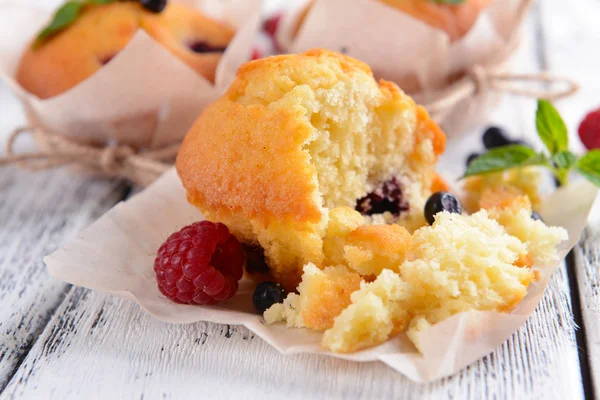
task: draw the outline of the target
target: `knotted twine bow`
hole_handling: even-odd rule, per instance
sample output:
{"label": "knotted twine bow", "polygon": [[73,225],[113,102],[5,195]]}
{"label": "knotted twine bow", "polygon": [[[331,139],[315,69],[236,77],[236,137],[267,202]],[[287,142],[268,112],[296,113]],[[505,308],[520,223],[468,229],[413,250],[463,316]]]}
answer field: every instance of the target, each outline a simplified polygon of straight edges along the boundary
{"label": "knotted twine bow", "polygon": [[[15,165],[31,170],[40,170],[69,165],[77,166],[79,170],[101,176],[126,178],[134,183],[145,186],[151,183],[170,167],[176,156],[180,143],[173,144],[160,148],[137,151],[128,146],[99,145],[80,142],[69,137],[37,128],[24,127],[16,129],[9,137],[6,146],[6,157],[0,157],[0,166]],[[435,120],[437,114],[450,110],[463,100],[490,90],[504,91],[509,93],[553,100],[571,95],[578,90],[578,85],[570,79],[551,76],[545,73],[535,74],[510,74],[493,72],[476,65],[466,77],[452,87],[452,90],[425,106]],[[16,154],[14,148],[17,137],[27,132],[31,133],[41,150],[37,152]],[[514,82],[531,81],[550,84],[563,83],[564,88],[556,91],[538,91],[516,87]]]}
{"label": "knotted twine bow", "polygon": [[[136,152],[129,146],[96,145],[78,142],[71,138],[38,128],[23,127],[15,129],[9,137],[6,144],[6,157],[0,157],[0,166],[15,165],[34,171],[70,165],[75,166],[81,171],[105,177],[116,177],[125,178],[134,183],[145,186],[151,183],[170,167],[177,154],[180,143],[173,144],[160,148],[144,150]],[[37,152],[16,154],[14,148],[17,137],[25,133],[31,133],[41,150]]]}
{"label": "knotted twine bow", "polygon": [[[432,101],[422,103],[434,120],[438,120],[437,116],[450,110],[459,103],[466,99],[480,95],[490,91],[498,91],[523,96],[554,101],[571,95],[579,91],[579,85],[574,81],[568,78],[554,75],[545,72],[528,74],[516,74],[493,71],[494,67],[484,67],[476,64],[460,81],[452,85],[450,90]],[[556,90],[549,89],[539,90],[518,86],[517,83],[535,83],[547,85],[552,87],[559,86]]]}

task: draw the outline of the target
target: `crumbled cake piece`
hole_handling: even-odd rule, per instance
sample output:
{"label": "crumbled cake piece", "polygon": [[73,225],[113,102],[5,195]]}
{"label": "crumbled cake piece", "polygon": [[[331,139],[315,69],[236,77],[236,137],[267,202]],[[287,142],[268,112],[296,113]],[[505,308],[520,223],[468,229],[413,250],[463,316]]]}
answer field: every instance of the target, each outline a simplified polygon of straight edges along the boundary
{"label": "crumbled cake piece", "polygon": [[370,226],[361,226],[349,234],[346,238],[344,248],[344,258],[348,267],[364,276],[377,276],[385,268],[398,272],[399,265],[405,260],[406,255],[410,248],[412,239],[410,233],[403,227],[394,224],[392,225]]}
{"label": "crumbled cake piece", "polygon": [[325,237],[323,239],[323,251],[325,256],[324,265],[334,265],[345,264],[344,253],[344,248],[346,237],[353,231],[366,223],[365,218],[357,211],[349,207],[338,207],[331,210],[329,216],[329,221]]}
{"label": "crumbled cake piece", "polygon": [[527,167],[525,168],[514,168],[506,171],[471,177],[465,179],[463,186],[465,194],[461,200],[463,205],[464,209],[471,213],[478,211],[481,208],[480,203],[483,196],[490,191],[497,191],[500,187],[520,195],[527,195],[531,201],[534,208],[537,209],[541,204],[541,198],[539,192],[539,188],[541,181],[541,176],[539,170],[535,167]]}
{"label": "crumbled cake piece", "polygon": [[527,246],[528,253],[532,264],[538,267],[550,266],[556,263],[559,258],[557,247],[561,242],[568,239],[567,233],[563,228],[547,226],[541,221],[536,220],[532,218],[532,206],[528,196],[523,195],[519,196],[512,196],[507,191],[503,194],[495,193],[490,192],[489,197],[482,197],[481,206],[488,210],[490,217],[498,221],[505,229],[507,233],[518,238]]}
{"label": "crumbled cake piece", "polygon": [[[352,296],[352,304],[336,318],[333,328],[325,332],[322,344],[333,351],[353,351],[383,342],[392,334],[394,325],[399,330],[409,326],[407,333],[412,341],[416,340],[416,330],[424,324],[420,319],[430,324],[441,321],[457,313],[470,310],[489,310],[508,312],[518,304],[526,294],[528,286],[534,276],[532,270],[517,266],[519,259],[527,254],[527,246],[515,237],[508,235],[499,223],[488,217],[487,211],[483,210],[470,216],[442,212],[437,215],[435,223],[430,227],[421,228],[413,234],[412,247],[407,260],[400,267],[399,275],[387,270],[378,277],[376,287],[389,285],[387,301],[379,300],[368,294],[375,291],[366,285]],[[377,331],[367,335],[364,331],[366,326]]]}
{"label": "crumbled cake piece", "polygon": [[388,225],[383,224],[365,225],[366,221],[360,213],[348,207],[339,207],[332,210],[326,236],[324,238],[325,265],[345,265],[364,276],[375,277],[385,268],[397,271],[400,264],[405,258],[406,253],[410,247],[411,236],[407,229],[396,224]]}
{"label": "crumbled cake piece", "polygon": [[352,294],[351,298],[352,302],[335,320],[333,327],[324,333],[322,341],[323,346],[335,352],[352,352],[381,343],[388,339],[394,330],[396,317],[400,314],[399,302],[403,296],[404,284],[397,273],[389,270],[383,270],[377,279],[371,283],[363,283],[360,290]]}
{"label": "crumbled cake piece", "polygon": [[418,315],[423,315],[433,324],[458,312],[472,309],[485,310],[510,311],[526,294],[526,289],[533,277],[532,270],[516,266],[519,259],[527,254],[527,248],[520,240],[507,234],[502,226],[488,216],[487,211],[483,210],[469,216],[444,212],[437,214],[434,225],[416,231],[413,237],[413,246],[408,260],[400,268],[401,277],[411,288],[409,296],[404,300],[404,307]]}
{"label": "crumbled cake piece", "polygon": [[264,315],[268,323],[285,320],[289,326],[306,327],[324,331],[322,346],[336,352],[352,352],[382,343],[403,331],[419,349],[419,332],[458,313],[472,310],[509,312],[527,295],[527,286],[538,277],[531,267],[545,266],[558,259],[557,245],[567,237],[565,229],[547,226],[531,217],[532,207],[528,196],[511,187],[498,186],[487,188],[478,200],[484,208],[469,216],[446,212],[436,213],[434,225],[417,229],[412,235],[404,228],[397,225],[365,225],[357,212],[346,207],[332,210],[328,232],[326,261],[333,260],[345,266],[329,267],[322,271],[311,264],[307,265],[299,289],[300,295],[290,294],[284,303],[273,306]]}
{"label": "crumbled cake piece", "polygon": [[299,294],[290,293],[283,304],[275,304],[264,313],[265,320],[269,323],[286,320],[288,326],[301,327],[307,327],[317,330],[324,330],[332,327],[334,318],[342,312],[350,303],[350,297],[352,293],[360,288],[361,278],[359,274],[349,271],[345,266],[328,267],[322,270],[310,263],[305,266],[302,281],[298,288]]}

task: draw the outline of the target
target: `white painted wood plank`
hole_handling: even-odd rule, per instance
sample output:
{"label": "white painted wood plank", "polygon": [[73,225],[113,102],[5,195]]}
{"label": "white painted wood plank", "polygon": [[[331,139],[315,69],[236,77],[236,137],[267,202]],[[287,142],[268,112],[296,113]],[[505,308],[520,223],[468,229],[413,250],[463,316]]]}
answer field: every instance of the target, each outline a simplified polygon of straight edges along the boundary
{"label": "white painted wood plank", "polygon": [[62,399],[67,398],[200,398],[213,399],[242,398],[246,399],[369,398],[377,399],[398,398],[556,398],[567,395],[570,400],[583,398],[577,376],[578,362],[573,356],[572,321],[568,304],[566,275],[562,269],[554,278],[538,310],[525,326],[497,351],[453,377],[426,385],[416,384],[380,363],[353,363],[315,355],[283,356],[244,328],[208,323],[173,325],[154,320],[135,304],[106,295],[79,288],[73,288],[5,391],[6,398]]}
{"label": "white painted wood plank", "polygon": [[[587,112],[600,107],[600,73],[599,75],[600,55],[598,41],[600,37],[600,0],[578,0],[576,5],[568,6],[561,0],[545,0],[539,4],[542,23],[541,37],[547,50],[545,61],[549,70],[554,73],[569,75],[581,83],[581,91],[573,98],[559,103],[560,110],[565,119],[571,135],[571,147],[580,151],[584,151],[577,135],[577,127]],[[600,203],[597,202],[591,219],[593,227],[584,234],[581,242],[575,251],[576,261],[575,266],[583,324],[580,334],[585,340],[592,384],[596,396],[600,396],[600,277],[599,273],[600,261]]]}
{"label": "white painted wood plank", "polygon": [[586,230],[579,245],[575,251],[577,281],[579,286],[579,293],[590,365],[590,374],[595,394],[600,393],[600,229],[600,225]]}
{"label": "white painted wood plank", "polygon": [[[152,319],[135,305],[109,296],[77,288],[71,291],[7,388],[5,395],[16,398],[70,398],[74,397],[179,398],[197,397],[208,398],[350,398],[551,398],[566,397],[576,399],[583,398],[567,278],[564,266],[554,277],[538,309],[526,324],[498,350],[453,377],[427,385],[414,384],[380,363],[358,364],[317,356],[282,356],[244,328],[205,323],[182,326],[166,324]],[[517,136],[521,133],[533,138],[535,101],[507,97],[490,119],[507,127]],[[515,69],[524,72],[537,70],[534,19],[529,19],[525,43],[515,62]],[[480,147],[479,139],[470,137],[452,146]]]}
{"label": "white painted wood plank", "polygon": [[[42,257],[62,245],[122,198],[125,187],[116,182],[90,181],[86,178],[73,176],[63,172],[46,172],[35,174],[11,168],[0,169],[0,304],[0,392],[12,376],[64,297],[68,285],[49,276],[42,261]],[[6,136],[8,132],[23,121],[18,104],[5,88],[0,86],[0,139]]]}

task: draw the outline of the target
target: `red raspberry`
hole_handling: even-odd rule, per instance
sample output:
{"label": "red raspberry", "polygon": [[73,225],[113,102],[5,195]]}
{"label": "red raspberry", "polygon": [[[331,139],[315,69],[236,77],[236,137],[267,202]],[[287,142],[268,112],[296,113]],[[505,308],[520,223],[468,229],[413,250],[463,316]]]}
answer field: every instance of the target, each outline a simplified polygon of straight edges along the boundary
{"label": "red raspberry", "polygon": [[262,53],[258,48],[254,48],[252,51],[251,56],[251,60],[255,60],[259,59],[263,57]]}
{"label": "red raspberry", "polygon": [[277,31],[282,15],[283,14],[279,13],[266,20],[265,21],[263,25],[263,31],[269,35],[269,36],[274,37]]}
{"label": "red raspberry", "polygon": [[581,123],[578,129],[579,136],[581,141],[585,147],[589,150],[596,149],[600,149],[600,109],[590,112],[584,119]]}
{"label": "red raspberry", "polygon": [[202,221],[190,225],[171,235],[159,249],[154,265],[154,269],[160,292],[173,301],[179,303],[207,305],[213,305],[232,297],[238,291],[238,281],[242,278],[245,259],[245,253],[242,246],[224,224],[207,221]]}

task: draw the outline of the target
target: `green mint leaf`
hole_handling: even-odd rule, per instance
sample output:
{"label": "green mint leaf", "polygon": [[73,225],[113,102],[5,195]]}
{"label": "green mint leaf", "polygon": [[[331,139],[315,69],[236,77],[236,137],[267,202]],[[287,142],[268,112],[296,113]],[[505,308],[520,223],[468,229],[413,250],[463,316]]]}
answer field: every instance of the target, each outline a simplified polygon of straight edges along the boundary
{"label": "green mint leaf", "polygon": [[553,155],[560,151],[568,150],[568,134],[566,126],[562,118],[554,106],[548,100],[538,100],[538,103],[536,115],[536,126],[538,134],[552,156]]}
{"label": "green mint leaf", "polygon": [[561,151],[553,155],[552,159],[559,168],[562,169],[568,170],[574,165],[577,160],[577,156],[569,151]]}
{"label": "green mint leaf", "polygon": [[578,172],[591,182],[600,187],[600,150],[592,150],[579,159],[576,165]]}
{"label": "green mint leaf", "polygon": [[36,39],[36,44],[39,44],[49,37],[63,30],[72,24],[77,18],[83,8],[88,5],[102,5],[117,2],[118,0],[82,0],[78,1],[69,1],[62,5],[56,12],[52,20],[38,35]]}
{"label": "green mint leaf", "polygon": [[84,5],[83,3],[73,1],[69,1],[60,7],[56,12],[52,20],[37,36],[36,41],[40,42],[52,35],[64,29],[73,23],[76,19]]}
{"label": "green mint leaf", "polygon": [[543,154],[537,154],[534,150],[529,147],[521,145],[509,145],[495,148],[480,156],[472,161],[467,168],[464,177],[502,171],[512,168],[534,165],[548,165],[548,160]]}

